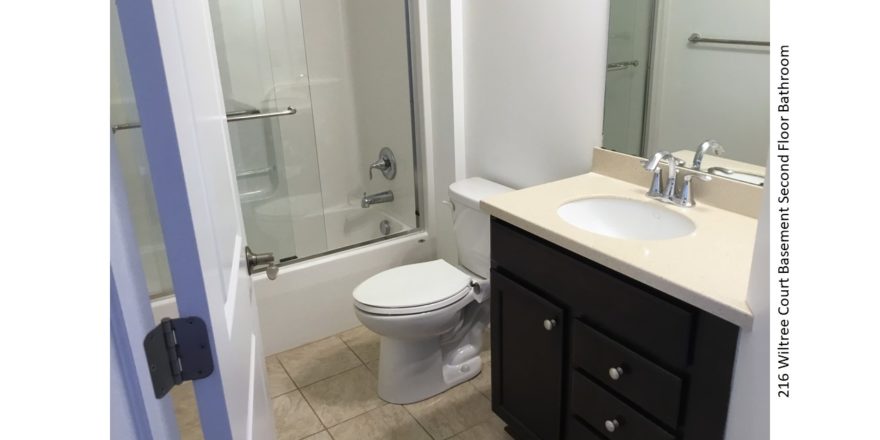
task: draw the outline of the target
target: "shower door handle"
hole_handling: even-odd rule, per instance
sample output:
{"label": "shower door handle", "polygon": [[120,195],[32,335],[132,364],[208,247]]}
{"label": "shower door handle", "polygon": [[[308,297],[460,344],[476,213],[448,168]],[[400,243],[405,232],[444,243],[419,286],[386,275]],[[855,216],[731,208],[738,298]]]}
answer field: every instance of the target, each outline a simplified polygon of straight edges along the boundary
{"label": "shower door handle", "polygon": [[245,249],[248,273],[251,274],[257,269],[257,266],[266,266],[266,273],[269,280],[275,280],[278,273],[278,268],[274,262],[275,258],[272,252],[257,254],[252,251],[248,245]]}

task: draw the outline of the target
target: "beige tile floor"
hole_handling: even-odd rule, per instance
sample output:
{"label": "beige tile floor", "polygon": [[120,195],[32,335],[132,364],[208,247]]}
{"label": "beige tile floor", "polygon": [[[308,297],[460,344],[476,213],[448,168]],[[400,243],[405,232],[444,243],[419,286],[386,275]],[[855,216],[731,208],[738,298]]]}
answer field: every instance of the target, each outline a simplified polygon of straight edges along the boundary
{"label": "beige tile floor", "polygon": [[[512,439],[504,431],[504,423],[490,411],[490,355],[487,331],[482,355],[483,370],[477,377],[428,400],[407,405],[388,404],[380,399],[376,393],[379,350],[379,337],[364,327],[360,326],[331,337],[266,358],[268,387],[273,409],[278,440],[378,440],[383,439],[406,440],[493,440]],[[191,382],[171,391],[183,440],[202,439]]]}

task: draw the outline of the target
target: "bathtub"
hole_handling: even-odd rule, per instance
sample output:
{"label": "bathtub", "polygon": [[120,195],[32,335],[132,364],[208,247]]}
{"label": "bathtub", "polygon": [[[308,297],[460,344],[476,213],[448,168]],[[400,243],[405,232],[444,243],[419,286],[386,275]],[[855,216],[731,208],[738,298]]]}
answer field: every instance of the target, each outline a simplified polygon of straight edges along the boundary
{"label": "bathtub", "polygon": [[435,245],[427,233],[420,231],[285,266],[281,268],[275,281],[268,280],[263,272],[253,276],[265,354],[269,355],[336,334],[359,324],[354,312],[352,297],[352,289],[367,278],[391,267],[433,259],[435,255]]}
{"label": "bathtub", "polygon": [[[281,267],[277,278],[270,282],[262,272],[253,276],[265,355],[273,354],[333,335],[360,324],[354,313],[351,293],[354,287],[370,276],[395,266],[425,261],[435,258],[435,244],[425,231],[418,231],[359,246]],[[336,217],[331,213],[329,224],[342,228],[349,228],[349,232],[377,235],[378,221],[392,218],[377,210],[372,213],[341,210]],[[163,317],[176,318],[178,314],[174,296],[167,296],[152,301],[153,314],[157,322]]]}

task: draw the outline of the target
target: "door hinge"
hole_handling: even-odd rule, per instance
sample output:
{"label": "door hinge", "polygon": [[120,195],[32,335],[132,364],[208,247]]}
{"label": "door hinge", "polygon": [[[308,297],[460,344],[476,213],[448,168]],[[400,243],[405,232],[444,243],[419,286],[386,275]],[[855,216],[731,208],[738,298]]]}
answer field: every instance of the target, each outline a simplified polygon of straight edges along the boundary
{"label": "door hinge", "polygon": [[188,317],[175,319],[163,318],[160,324],[150,331],[144,339],[144,348],[156,399],[164,397],[174,386],[180,384],[184,381],[204,378],[210,375],[214,369],[213,359],[206,325],[202,319],[197,317]]}

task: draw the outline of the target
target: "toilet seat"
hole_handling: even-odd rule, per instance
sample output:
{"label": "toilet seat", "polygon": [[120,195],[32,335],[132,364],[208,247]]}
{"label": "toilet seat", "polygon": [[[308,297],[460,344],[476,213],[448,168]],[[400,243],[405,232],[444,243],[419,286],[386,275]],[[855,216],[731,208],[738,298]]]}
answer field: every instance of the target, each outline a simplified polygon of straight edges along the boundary
{"label": "toilet seat", "polygon": [[387,270],[367,279],[354,289],[353,295],[356,307],[363,312],[384,315],[403,315],[428,312],[441,309],[460,301],[473,291],[471,277],[443,260],[441,259],[428,262],[401,266]]}

